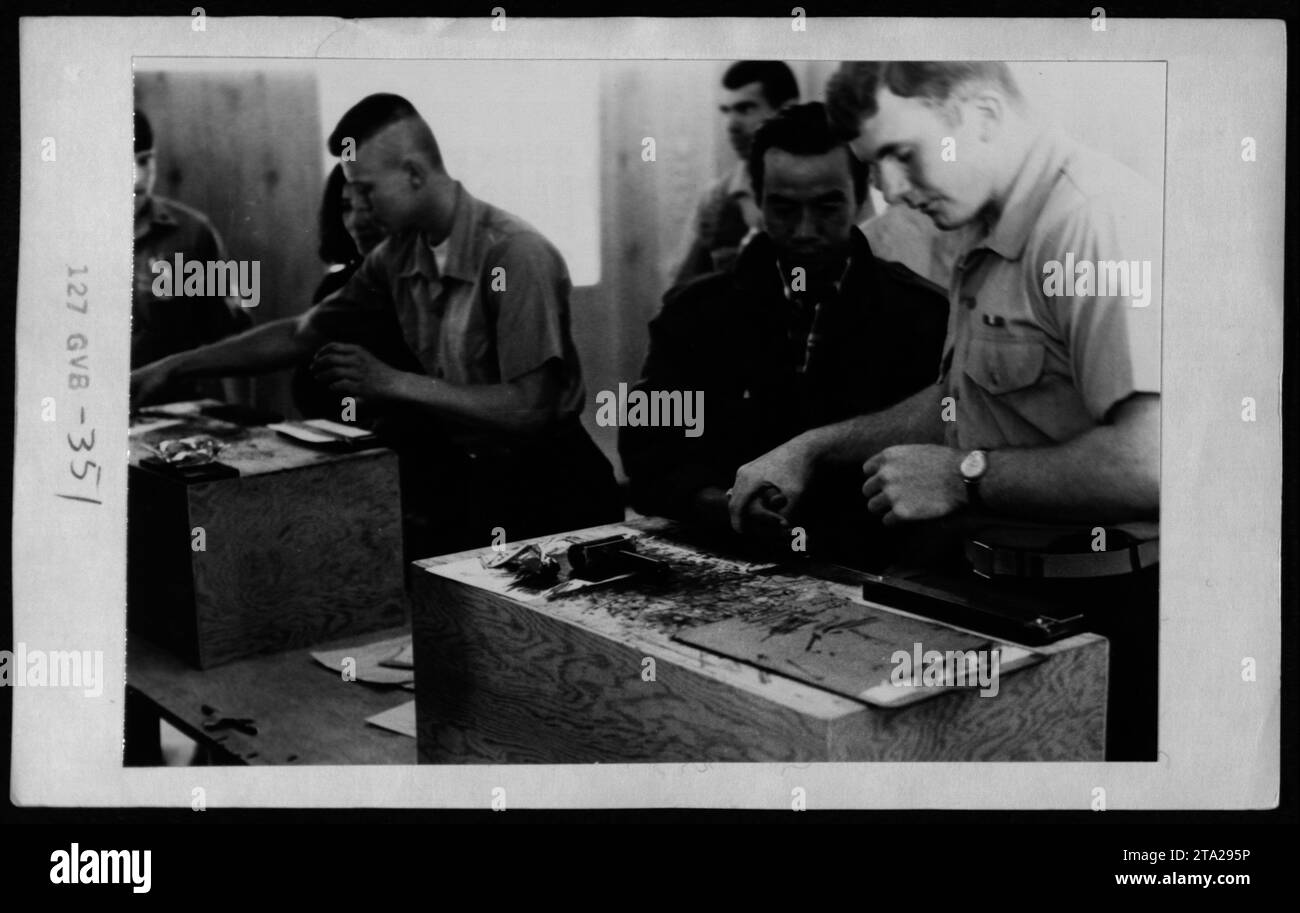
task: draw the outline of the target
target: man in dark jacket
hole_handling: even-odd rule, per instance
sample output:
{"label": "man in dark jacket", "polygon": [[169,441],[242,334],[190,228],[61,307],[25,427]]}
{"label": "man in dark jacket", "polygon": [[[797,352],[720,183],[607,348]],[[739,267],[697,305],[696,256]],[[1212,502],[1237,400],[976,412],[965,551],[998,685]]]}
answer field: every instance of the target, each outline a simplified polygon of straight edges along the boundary
{"label": "man in dark jacket", "polygon": [[[947,300],[938,288],[898,264],[878,261],[853,220],[866,192],[866,171],[832,128],[821,103],[787,106],[756,133],[749,165],[766,226],[744,249],[732,272],[710,274],[668,292],[661,313],[650,323],[650,348],[638,391],[682,391],[683,397],[702,395],[706,421],[694,437],[672,427],[623,427],[620,432],[620,449],[636,509],[720,529],[728,527],[727,492],[740,465],[811,427],[889,406],[935,380],[947,321]],[[866,531],[867,515],[856,498],[861,479],[851,473],[842,480],[823,479],[822,492],[794,522],[808,525],[809,542],[823,528],[842,544],[845,525]],[[790,539],[791,528],[775,522],[771,531]]]}

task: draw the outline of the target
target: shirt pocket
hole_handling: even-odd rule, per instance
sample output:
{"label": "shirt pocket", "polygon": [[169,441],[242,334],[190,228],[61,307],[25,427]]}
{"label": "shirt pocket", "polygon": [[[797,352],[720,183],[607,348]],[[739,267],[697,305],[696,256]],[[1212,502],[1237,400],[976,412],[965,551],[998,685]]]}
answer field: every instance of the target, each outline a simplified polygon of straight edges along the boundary
{"label": "shirt pocket", "polygon": [[1022,390],[1036,384],[1044,374],[1045,348],[1041,340],[1030,337],[976,335],[970,342],[964,371],[973,382],[988,393],[998,396]]}

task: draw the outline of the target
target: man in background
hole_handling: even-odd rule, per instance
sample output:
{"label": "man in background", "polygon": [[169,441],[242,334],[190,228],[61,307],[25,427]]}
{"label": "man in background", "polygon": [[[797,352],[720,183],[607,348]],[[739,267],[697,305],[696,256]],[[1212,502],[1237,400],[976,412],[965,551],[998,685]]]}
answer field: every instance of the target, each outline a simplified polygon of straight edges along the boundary
{"label": "man in background", "polygon": [[[947,302],[941,291],[900,265],[879,261],[853,221],[867,191],[866,168],[835,133],[821,103],[788,105],[758,128],[751,144],[749,170],[766,227],[743,248],[732,271],[711,273],[668,292],[661,313],[650,323],[650,349],[637,390],[701,397],[708,419],[698,437],[674,427],[623,427],[620,433],[620,449],[636,508],[715,530],[729,530],[726,493],[741,465],[806,430],[894,404],[933,381],[947,322]],[[861,477],[851,470],[821,481],[819,504],[799,521],[807,526],[807,549],[824,553],[829,546],[858,558],[864,557],[863,537],[875,531],[855,496]],[[773,524],[768,530],[788,550],[791,536],[785,524]]]}
{"label": "man in background", "polygon": [[[152,125],[144,113],[137,109],[134,113],[135,178],[134,183],[134,279],[132,305],[131,365],[133,369],[167,356],[227,337],[249,327],[251,320],[234,298],[212,295],[176,297],[157,295],[155,263],[165,263],[170,271],[179,253],[185,261],[207,262],[227,259],[225,248],[216,230],[202,213],[180,203],[154,194],[156,163]],[[155,388],[135,405],[223,396],[222,384],[214,379],[172,379],[168,384]]]}
{"label": "man in background", "polygon": [[736,165],[705,192],[696,209],[688,253],[674,275],[673,285],[680,284],[705,273],[730,268],[745,238],[761,227],[761,215],[750,180],[748,162],[754,132],[784,104],[798,100],[799,92],[793,72],[783,61],[746,61],[735,62],[725,71],[722,81],[723,93],[719,108],[724,118],[728,139],[738,158]]}

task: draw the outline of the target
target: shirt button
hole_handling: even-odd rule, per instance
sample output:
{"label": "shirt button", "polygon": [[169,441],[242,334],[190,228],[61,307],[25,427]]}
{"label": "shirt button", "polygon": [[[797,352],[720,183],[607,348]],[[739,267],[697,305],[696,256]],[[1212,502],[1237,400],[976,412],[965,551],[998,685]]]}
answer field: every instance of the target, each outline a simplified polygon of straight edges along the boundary
{"label": "shirt button", "polygon": [[976,306],[976,298],[972,296],[966,296],[961,299],[963,304],[969,309],[973,310]]}

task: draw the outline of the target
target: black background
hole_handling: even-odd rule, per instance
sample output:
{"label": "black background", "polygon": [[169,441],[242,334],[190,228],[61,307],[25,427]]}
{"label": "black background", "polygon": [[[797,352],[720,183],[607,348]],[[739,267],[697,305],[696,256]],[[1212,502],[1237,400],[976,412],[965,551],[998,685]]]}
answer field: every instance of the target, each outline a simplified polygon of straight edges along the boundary
{"label": "black background", "polygon": [[[1230,905],[1242,897],[1237,886],[1140,888],[1114,885],[1116,872],[1250,873],[1253,888],[1294,885],[1294,854],[1283,851],[1296,837],[1295,775],[1296,433],[1293,408],[1284,413],[1282,805],[1276,810],[1226,813],[1066,812],[842,812],[810,811],[491,812],[485,795],[482,810],[450,812],[36,809],[15,807],[8,794],[11,694],[0,688],[0,782],[7,785],[0,806],[0,878],[7,906],[25,894],[41,901],[47,893],[66,902],[167,897],[223,907],[277,900],[345,908],[366,897],[373,904],[463,908],[517,892],[533,904],[676,905],[719,895],[738,907],[754,892],[770,906],[787,886],[801,905],[823,905],[830,894],[849,897],[854,907],[978,908],[1067,903],[1082,889],[1105,888],[1147,899],[1196,890]],[[975,4],[913,0],[882,2],[650,2],[555,3],[508,0],[436,3],[286,4],[272,0],[185,0],[181,2],[8,2],[0,43],[0,70],[5,81],[0,136],[19,138],[18,16],[188,15],[199,4],[211,18],[245,15],[418,16],[489,16],[496,5],[512,16],[691,15],[787,17],[797,4],[812,18],[839,15],[1087,18],[1093,6],[1104,6],[1108,17],[1272,18],[1293,21],[1294,5],[1278,2],[990,2]],[[134,896],[127,886],[56,886],[49,883],[50,854],[73,843],[96,849],[152,849],[151,894]],[[19,209],[19,156],[10,153],[0,187],[0,320],[14,339]],[[1250,849],[1245,863],[1153,865],[1121,862],[1123,850],[1170,847]],[[13,351],[5,346],[0,357],[0,404],[13,400]],[[1285,353],[1284,403],[1297,401],[1294,346]],[[1286,270],[1286,338],[1296,324],[1294,271]],[[1287,252],[1294,252],[1295,181],[1287,192]],[[12,448],[0,447],[4,459],[3,498],[11,499]],[[10,549],[0,551],[4,595],[11,600]],[[11,611],[0,629],[0,649],[13,644]],[[11,441],[13,413],[0,409]]]}

